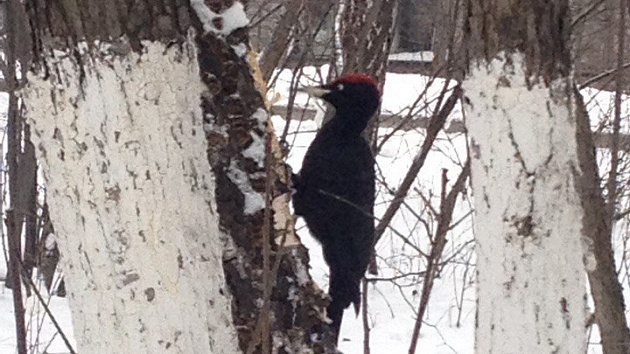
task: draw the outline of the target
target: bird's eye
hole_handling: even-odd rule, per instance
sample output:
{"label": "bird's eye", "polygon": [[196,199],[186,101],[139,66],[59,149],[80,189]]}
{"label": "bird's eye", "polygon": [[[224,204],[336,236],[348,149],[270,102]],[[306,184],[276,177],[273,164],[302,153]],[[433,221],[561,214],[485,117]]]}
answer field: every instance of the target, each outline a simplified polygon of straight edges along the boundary
{"label": "bird's eye", "polygon": [[344,89],[344,85],[342,84],[338,84],[337,86],[337,90],[342,91]]}

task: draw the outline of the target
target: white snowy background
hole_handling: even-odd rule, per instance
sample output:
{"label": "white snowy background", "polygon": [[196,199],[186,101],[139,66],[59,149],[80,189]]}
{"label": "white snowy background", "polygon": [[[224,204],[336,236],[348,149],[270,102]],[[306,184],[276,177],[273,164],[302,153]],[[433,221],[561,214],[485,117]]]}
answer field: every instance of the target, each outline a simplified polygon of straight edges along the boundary
{"label": "white snowy background", "polygon": [[[442,169],[447,169],[450,183],[456,179],[466,158],[466,141],[463,134],[446,134],[441,132],[405,203],[394,219],[391,225],[396,232],[387,231],[377,246],[379,273],[376,280],[369,285],[369,319],[372,353],[408,353],[421,289],[425,261],[416,249],[402,242],[403,236],[426,253],[429,249],[426,229],[433,232],[436,224],[424,200],[430,200],[434,208],[439,208]],[[448,259],[434,285],[417,348],[419,353],[473,353],[475,312],[474,261],[475,263],[469,190],[466,198],[459,198],[453,218],[457,225],[450,231],[443,259]],[[382,215],[392,197],[384,186],[395,189],[402,179],[424,140],[425,130],[419,129],[415,131],[400,131],[387,141],[377,158],[379,177],[376,216]],[[413,74],[388,74],[383,95],[382,111],[406,115],[409,107],[427,90],[414,114],[430,116],[435,99],[445,82],[437,78],[428,88],[430,78]],[[64,353],[68,352],[42,308],[33,296],[27,299],[28,343],[37,343],[36,353]],[[291,121],[287,140],[291,146],[288,162],[295,171],[299,170],[303,156],[318,127],[317,120]],[[2,280],[0,287],[0,354],[15,353],[15,337],[11,291],[5,288]],[[352,309],[347,309],[340,335],[340,350],[347,354],[363,353],[363,325],[360,317],[356,318]],[[323,260],[320,247],[309,234],[301,219],[297,226],[302,241],[310,250],[312,276],[323,288],[327,288],[327,267]],[[612,97],[610,93],[583,89],[595,124],[612,110]],[[71,317],[66,299],[46,296],[48,304],[66,334],[73,341]],[[283,70],[269,96],[280,93],[281,99],[278,105],[286,104],[292,72]],[[300,84],[307,85],[319,82],[314,79],[326,73],[326,69],[305,68]],[[298,94],[295,104],[320,110],[324,108],[321,103]],[[622,231],[615,234],[615,243],[618,259],[622,259],[626,239]],[[6,124],[7,95],[0,93],[0,117],[2,125]],[[281,134],[286,123],[281,117],[273,116],[272,121],[277,132]],[[449,119],[462,119],[461,107],[457,107]],[[0,279],[6,275],[6,261],[0,263]],[[601,353],[599,345],[591,344],[588,353]],[[621,278],[628,280],[626,268],[620,264]],[[389,134],[391,129],[379,129],[379,138]],[[590,343],[598,342],[597,333],[591,333]],[[628,117],[630,110],[626,102],[623,116]],[[606,169],[606,155],[602,154],[602,169]],[[427,224],[420,223],[418,216],[426,220]],[[626,287],[626,300],[629,294]]]}

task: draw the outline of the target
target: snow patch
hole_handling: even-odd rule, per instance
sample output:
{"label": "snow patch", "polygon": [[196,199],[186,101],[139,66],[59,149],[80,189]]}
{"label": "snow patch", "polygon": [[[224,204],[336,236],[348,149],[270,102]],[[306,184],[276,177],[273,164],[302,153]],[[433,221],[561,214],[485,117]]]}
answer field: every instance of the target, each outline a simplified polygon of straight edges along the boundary
{"label": "snow patch", "polygon": [[[249,133],[252,138],[252,142],[242,153],[244,157],[249,158],[255,161],[259,168],[264,168],[265,164],[266,152],[265,138],[254,131]],[[259,108],[252,114],[252,118],[258,122],[258,127],[257,127],[259,131],[266,132],[266,126],[268,118],[267,112],[263,108]]]}
{"label": "snow patch", "polygon": [[262,131],[266,131],[267,124],[269,119],[269,115],[267,111],[264,109],[259,107],[252,115],[252,118],[256,119],[258,123],[258,129]]}
{"label": "snow patch", "polygon": [[248,50],[247,46],[243,43],[240,43],[236,45],[231,45],[231,47],[234,51],[237,56],[241,58],[245,57],[246,53],[247,55]]}
{"label": "snow patch", "polygon": [[235,1],[229,8],[220,13],[216,13],[213,11],[206,5],[204,0],[191,0],[191,5],[202,23],[205,33],[211,32],[222,36],[226,36],[230,34],[235,30],[239,28],[246,27],[249,23],[243,4],[239,1]]}
{"label": "snow patch", "polygon": [[46,235],[45,244],[45,246],[44,246],[47,252],[48,256],[53,250],[57,249],[57,236],[53,233]]}
{"label": "snow patch", "polygon": [[[302,286],[306,285],[310,280],[311,282],[311,278],[306,267],[302,262],[296,261],[296,274],[298,282],[299,285]],[[291,250],[293,258],[297,260],[301,259],[297,253],[297,248],[295,248]]]}
{"label": "snow patch", "polygon": [[434,58],[434,53],[431,51],[422,51],[418,52],[409,52],[393,53],[388,56],[388,60],[393,61],[409,61],[428,62],[432,62]]}
{"label": "snow patch", "polygon": [[264,168],[265,162],[265,139],[259,135],[255,132],[251,132],[250,135],[252,137],[252,141],[250,145],[246,149],[242,151],[243,156],[251,159],[256,162],[259,168]]}
{"label": "snow patch", "polygon": [[227,175],[234,184],[239,188],[245,199],[244,213],[247,215],[251,215],[265,208],[265,200],[262,194],[254,190],[246,173],[237,165],[236,161],[232,160],[228,169]]}

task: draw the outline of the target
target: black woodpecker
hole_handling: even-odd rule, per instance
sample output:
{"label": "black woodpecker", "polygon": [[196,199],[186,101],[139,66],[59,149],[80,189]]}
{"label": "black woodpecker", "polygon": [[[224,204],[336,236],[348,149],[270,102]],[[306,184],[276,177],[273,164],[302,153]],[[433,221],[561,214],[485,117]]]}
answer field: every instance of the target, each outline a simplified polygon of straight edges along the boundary
{"label": "black woodpecker", "polygon": [[322,245],[324,258],[329,267],[329,295],[332,300],[327,310],[337,339],[344,311],[352,302],[357,315],[360,305],[360,283],[371,258],[374,236],[374,225],[373,212],[375,196],[375,177],[374,158],[369,145],[361,134],[380,104],[380,93],[374,79],[365,74],[353,73],[343,76],[331,83],[321,86],[303,88],[307,93],[330,103],[335,109],[335,116],[323,125],[308,149],[299,174],[293,174],[294,195],[293,202],[295,213],[303,217],[311,233]]}

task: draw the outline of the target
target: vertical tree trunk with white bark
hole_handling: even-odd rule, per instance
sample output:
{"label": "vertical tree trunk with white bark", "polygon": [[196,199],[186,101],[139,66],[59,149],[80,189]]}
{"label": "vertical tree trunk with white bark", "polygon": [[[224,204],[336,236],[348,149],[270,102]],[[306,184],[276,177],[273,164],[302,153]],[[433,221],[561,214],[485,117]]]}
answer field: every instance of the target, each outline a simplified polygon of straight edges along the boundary
{"label": "vertical tree trunk with white bark", "polygon": [[184,2],[168,0],[137,2],[92,0],[52,2],[29,0],[25,3],[32,29],[34,63],[22,94],[48,190],[48,200],[62,256],[79,353],[236,353],[241,350],[256,353],[274,351],[329,353],[334,345],[324,315],[327,299],[308,276],[308,256],[292,232],[281,166],[281,156],[270,156],[267,114],[248,65],[247,18],[241,1],[198,1]]}
{"label": "vertical tree trunk with white bark", "polygon": [[222,248],[214,199],[214,181],[204,152],[206,147],[199,97],[202,90],[194,44],[191,37],[182,44],[169,48],[157,42],[144,42],[142,53],[130,52],[120,57],[106,54],[112,48],[104,43],[79,55],[86,61],[78,64],[70,51],[56,51],[50,59],[52,77],[31,76],[23,96],[28,107],[48,189],[50,206],[63,256],[64,268],[80,352],[111,353],[112,348],[124,348],[125,352],[232,353],[236,350],[235,331],[232,325],[221,265]]}
{"label": "vertical tree trunk with white bark", "polygon": [[520,2],[508,0],[474,0],[469,3],[470,27],[468,42],[472,56],[469,74],[463,85],[467,99],[466,116],[469,133],[475,212],[475,232],[477,240],[478,294],[476,353],[585,353],[585,282],[583,262],[582,221],[584,215],[578,191],[581,174],[577,151],[577,112],[570,75],[571,63],[567,48],[569,14],[566,0]]}

